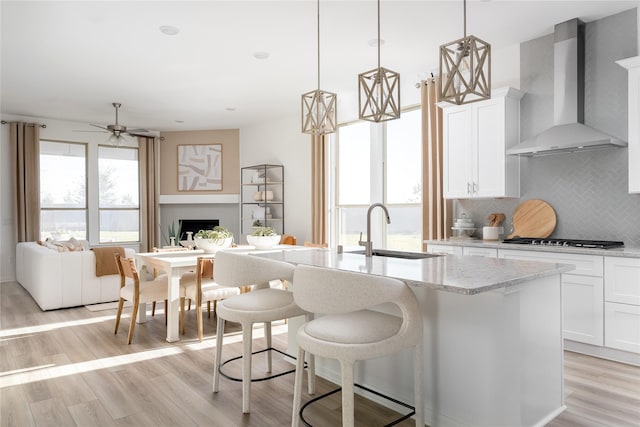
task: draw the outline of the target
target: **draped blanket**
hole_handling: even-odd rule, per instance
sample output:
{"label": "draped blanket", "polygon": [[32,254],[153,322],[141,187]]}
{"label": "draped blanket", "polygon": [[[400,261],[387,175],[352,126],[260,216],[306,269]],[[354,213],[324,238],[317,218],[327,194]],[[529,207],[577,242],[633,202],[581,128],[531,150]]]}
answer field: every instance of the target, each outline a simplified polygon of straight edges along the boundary
{"label": "draped blanket", "polygon": [[108,275],[119,274],[115,260],[115,254],[118,253],[123,257],[126,255],[123,247],[100,247],[90,249],[95,253],[96,267],[96,276],[99,277]]}

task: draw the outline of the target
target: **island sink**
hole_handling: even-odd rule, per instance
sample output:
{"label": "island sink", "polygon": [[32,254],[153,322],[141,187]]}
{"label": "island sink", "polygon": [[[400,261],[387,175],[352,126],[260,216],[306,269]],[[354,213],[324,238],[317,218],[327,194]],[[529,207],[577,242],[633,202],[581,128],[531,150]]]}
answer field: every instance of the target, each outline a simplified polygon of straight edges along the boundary
{"label": "island sink", "polygon": [[[442,256],[441,254],[427,253],[418,252],[402,251],[398,251],[382,249],[372,249],[372,256],[378,256],[398,258],[409,259],[421,259]],[[357,251],[353,251],[349,253],[366,255],[366,250],[359,250]]]}

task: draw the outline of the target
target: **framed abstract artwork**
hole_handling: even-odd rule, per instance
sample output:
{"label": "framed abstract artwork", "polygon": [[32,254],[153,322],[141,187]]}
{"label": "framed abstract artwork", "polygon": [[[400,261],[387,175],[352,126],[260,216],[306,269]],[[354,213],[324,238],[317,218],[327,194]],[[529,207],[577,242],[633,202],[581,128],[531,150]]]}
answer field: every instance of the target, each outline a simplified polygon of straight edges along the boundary
{"label": "framed abstract artwork", "polygon": [[201,191],[222,190],[222,144],[211,144],[209,145],[178,145],[178,191]]}

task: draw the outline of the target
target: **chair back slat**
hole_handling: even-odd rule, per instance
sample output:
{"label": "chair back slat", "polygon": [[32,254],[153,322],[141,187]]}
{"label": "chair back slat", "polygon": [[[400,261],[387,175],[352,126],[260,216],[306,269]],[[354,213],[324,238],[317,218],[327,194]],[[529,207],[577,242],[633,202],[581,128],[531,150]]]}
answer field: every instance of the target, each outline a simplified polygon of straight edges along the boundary
{"label": "chair back slat", "polygon": [[208,258],[198,257],[197,266],[196,272],[199,272],[201,278],[213,279],[214,262],[214,258]]}

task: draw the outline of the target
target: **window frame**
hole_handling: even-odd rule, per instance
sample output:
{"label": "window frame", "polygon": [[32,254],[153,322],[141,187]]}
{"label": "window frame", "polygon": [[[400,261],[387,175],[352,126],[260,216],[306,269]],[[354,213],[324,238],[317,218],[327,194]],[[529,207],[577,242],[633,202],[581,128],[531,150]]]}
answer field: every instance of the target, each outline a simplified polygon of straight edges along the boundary
{"label": "window frame", "polygon": [[[141,218],[141,206],[140,199],[141,195],[140,176],[140,152],[138,146],[122,146],[116,147],[106,144],[98,144],[96,157],[97,161],[97,177],[98,177],[96,190],[97,196],[97,241],[99,245],[112,244],[140,244],[142,223]],[[100,149],[104,147],[104,148],[121,150],[126,149],[136,151],[137,167],[137,182],[138,202],[136,208],[130,207],[102,207],[100,197],[101,197],[100,190]],[[128,240],[106,241],[101,241],[102,231],[101,213],[104,211],[137,211],[137,224],[138,240]]]}
{"label": "window frame", "polygon": [[66,207],[43,207],[42,202],[42,186],[39,184],[39,209],[40,239],[44,241],[42,222],[42,217],[43,211],[52,212],[72,211],[77,212],[84,211],[85,234],[84,239],[89,240],[90,233],[89,210],[89,148],[87,143],[82,142],[61,140],[45,138],[41,138],[38,142],[39,146],[39,153],[38,176],[39,182],[42,182],[42,169],[41,160],[42,154],[42,143],[65,144],[70,144],[84,147],[84,207],[80,208]]}
{"label": "window frame", "polygon": [[[370,123],[371,129],[370,133],[371,147],[372,151],[370,155],[370,195],[369,204],[364,205],[358,204],[340,203],[339,191],[340,175],[339,141],[340,135],[340,128],[360,123],[363,121],[341,123],[338,127],[338,131],[330,136],[326,157],[326,161],[329,166],[327,199],[329,204],[327,223],[328,229],[328,238],[330,246],[341,245],[339,229],[341,209],[352,208],[362,208],[366,211],[371,204],[381,201],[390,210],[394,208],[415,207],[419,208],[421,218],[423,209],[423,193],[421,189],[419,201],[412,203],[388,203],[387,160],[388,145],[387,140],[387,122],[377,123]],[[388,227],[382,216],[382,209],[373,209],[372,214],[372,221],[371,239],[377,247],[386,248],[388,243]],[[417,225],[420,238],[420,251],[422,247],[422,220]],[[402,110],[403,113],[410,113],[420,109],[419,105]],[[362,238],[366,240],[366,229],[362,229]],[[422,152],[420,152],[420,163],[422,166]]]}

